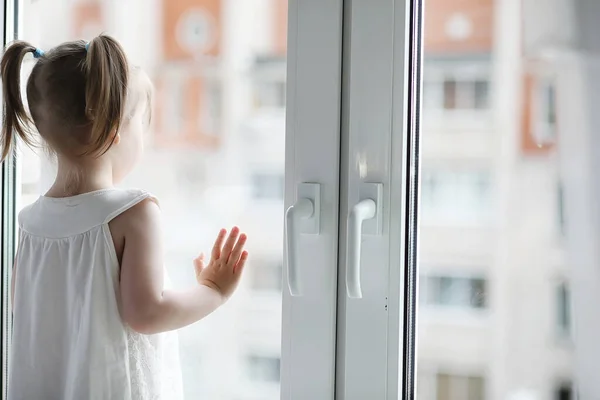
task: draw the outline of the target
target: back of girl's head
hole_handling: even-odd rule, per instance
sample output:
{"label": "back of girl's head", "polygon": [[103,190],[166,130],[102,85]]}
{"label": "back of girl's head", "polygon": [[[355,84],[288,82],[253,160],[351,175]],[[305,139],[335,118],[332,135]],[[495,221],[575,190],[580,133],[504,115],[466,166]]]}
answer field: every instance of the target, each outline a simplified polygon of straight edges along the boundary
{"label": "back of girl's head", "polygon": [[[128,110],[136,105],[127,104],[131,71],[126,55],[118,42],[109,36],[101,35],[89,42],[77,41],[64,43],[45,53],[28,43],[21,41],[14,42],[5,51],[0,66],[4,99],[3,122],[1,141],[3,161],[12,150],[14,133],[31,146],[34,142],[32,124],[53,151],[68,157],[77,157],[102,154],[110,148],[122,124],[126,121]],[[38,58],[27,81],[26,94],[30,114],[27,113],[21,94],[20,81],[22,61],[28,53],[32,53]],[[140,95],[128,97],[139,99]],[[145,88],[149,96],[150,88]]]}

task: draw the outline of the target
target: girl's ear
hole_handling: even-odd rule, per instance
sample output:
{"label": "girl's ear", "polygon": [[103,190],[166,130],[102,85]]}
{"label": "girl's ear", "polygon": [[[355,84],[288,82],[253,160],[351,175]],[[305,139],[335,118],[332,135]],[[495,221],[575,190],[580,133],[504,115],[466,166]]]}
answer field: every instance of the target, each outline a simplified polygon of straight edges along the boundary
{"label": "girl's ear", "polygon": [[117,133],[114,139],[113,143],[114,145],[118,145],[119,144],[121,140],[121,136],[120,133]]}

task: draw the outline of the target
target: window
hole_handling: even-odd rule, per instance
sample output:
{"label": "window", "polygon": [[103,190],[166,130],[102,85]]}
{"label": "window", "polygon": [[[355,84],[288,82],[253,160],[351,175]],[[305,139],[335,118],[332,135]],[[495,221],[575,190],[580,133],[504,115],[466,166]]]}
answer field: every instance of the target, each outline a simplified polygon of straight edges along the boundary
{"label": "window", "polygon": [[222,108],[223,107],[222,88],[220,82],[213,80],[207,80],[202,94],[201,109],[199,114],[201,118],[200,125],[200,129],[204,134],[219,135],[221,132]]}
{"label": "window", "polygon": [[[443,94],[443,109],[448,111],[465,110],[486,110],[489,106],[489,82],[481,80],[479,81],[459,81],[451,78],[443,81],[440,86]],[[427,83],[429,90],[440,90],[432,87],[436,83]],[[426,102],[424,103],[430,107],[436,104]]]}
{"label": "window", "polygon": [[489,81],[474,81],[474,90],[473,107],[476,109],[485,109],[489,108]]}
{"label": "window", "polygon": [[256,109],[281,109],[285,107],[286,101],[286,68],[280,57],[276,56],[268,56],[262,55],[255,58],[252,72],[254,105]]}
{"label": "window", "polygon": [[437,395],[436,400],[485,400],[485,382],[482,377],[474,376],[459,376],[440,373],[437,376]]}
{"label": "window", "polygon": [[425,72],[423,84],[423,100],[424,108],[428,110],[463,111],[482,111],[490,108],[490,82],[487,62],[475,61],[466,58],[462,60],[430,60],[425,62]]}
{"label": "window", "polygon": [[[279,400],[282,302],[281,298],[283,225],[282,207],[263,207],[259,219],[250,218],[253,199],[283,201],[285,142],[253,137],[253,155],[269,166],[269,170],[251,174],[251,160],[240,156],[244,140],[240,131],[251,120],[254,109],[253,66],[246,60],[266,55],[277,59],[277,72],[257,88],[262,106],[284,109],[287,60],[278,44],[286,33],[286,22],[275,9],[288,1],[268,2],[258,8],[253,2],[237,7],[225,7],[223,1],[161,2],[152,3],[97,0],[99,16],[97,33],[106,32],[122,43],[132,63],[144,69],[157,88],[151,128],[146,132],[145,155],[138,166],[121,185],[125,187],[139,187],[152,192],[159,199],[164,220],[165,265],[175,288],[188,288],[195,283],[192,261],[201,251],[209,255],[217,230],[237,224],[250,236],[248,252],[262,257],[262,262],[249,258],[253,268],[249,268],[242,285],[253,290],[239,290],[223,310],[178,332],[185,399],[207,398],[225,400]],[[18,7],[21,37],[46,51],[62,42],[81,39],[73,30],[84,16],[72,11],[80,2],[70,0],[23,1]],[[55,179],[42,151],[34,154],[24,147],[21,162],[18,211],[36,200]],[[314,118],[320,129],[306,125],[311,132],[298,131],[297,146],[304,140],[317,147],[322,138],[340,134],[332,128],[340,120],[331,109],[325,118]],[[314,76],[299,92],[299,102],[305,101],[301,90],[312,92],[309,109],[317,105],[314,96],[325,92],[339,93],[339,86]],[[316,41],[326,39],[332,16],[321,19],[325,26],[318,28],[311,17],[303,18],[303,25],[308,23]],[[193,146],[165,148],[152,138],[159,136],[184,139],[194,136]],[[238,317],[252,301],[258,301],[266,317],[258,321]],[[312,383],[328,367],[327,354],[311,354],[321,365],[308,372],[307,379]],[[229,381],[238,371],[251,377],[242,391]],[[314,154],[296,154],[295,168],[301,173],[301,162],[314,162]],[[322,271],[330,268],[316,252],[312,266]],[[282,116],[261,115],[266,125],[280,124]],[[322,316],[317,324],[304,314],[303,323],[316,329],[328,319]],[[246,354],[257,348],[266,348],[268,356]],[[315,389],[311,398],[323,398],[323,386]],[[283,30],[264,29],[273,24],[282,24]],[[269,383],[269,391],[261,391],[264,382]],[[333,182],[333,178],[322,177],[321,182]],[[212,140],[211,135],[220,135],[223,140]],[[251,196],[245,195],[245,188],[251,188]],[[320,103],[319,109],[334,107]],[[326,80],[332,81],[333,71]]]}
{"label": "window", "polygon": [[571,308],[570,291],[567,283],[563,282],[557,286],[555,295],[556,297],[556,322],[559,334],[562,336],[569,336],[571,329]]}
{"label": "window", "polygon": [[[175,285],[183,288],[195,279],[187,261],[212,244],[213,232],[225,224],[238,224],[249,232],[251,261],[242,289],[221,313],[180,332],[186,397],[226,400],[385,399],[413,398],[402,383],[429,388],[421,400],[570,399],[576,396],[570,385],[558,387],[553,377],[573,375],[582,399],[592,399],[600,393],[600,379],[595,378],[600,327],[591,323],[600,295],[591,281],[600,262],[596,244],[600,242],[597,195],[600,122],[600,64],[589,54],[600,39],[600,10],[581,0],[556,2],[475,0],[312,1],[250,0],[231,6],[223,0],[199,0],[189,3],[163,1],[148,11],[138,2],[95,1],[103,11],[97,29],[115,34],[127,46],[128,55],[165,89],[149,136],[199,129],[221,137],[198,139],[198,147],[167,151],[150,145],[145,160],[124,185],[146,187],[159,197],[166,224],[166,257]],[[79,39],[72,28],[78,25],[70,0],[23,1],[8,0],[5,6],[5,31],[46,49],[61,41]],[[10,247],[12,215],[35,200],[32,189],[48,187],[49,163],[33,164],[22,156],[16,181],[10,179],[11,162],[3,163],[3,246]],[[277,126],[286,112],[285,146],[266,134],[243,134],[242,127]],[[268,318],[248,322],[244,303],[267,300]],[[447,323],[414,328],[422,311],[448,315]],[[558,346],[545,338],[570,334],[576,316],[583,334],[571,336],[574,346]],[[215,79],[198,93],[185,84],[200,72]],[[422,273],[417,292],[418,260],[451,268]],[[2,250],[3,287],[8,285],[10,248]],[[412,374],[417,363],[437,366],[426,379]],[[571,286],[553,281],[557,269],[568,269]],[[15,181],[21,191],[17,205],[8,194]],[[8,327],[7,289],[4,293],[2,326]],[[485,324],[463,324],[471,316],[485,316]],[[280,253],[284,237],[296,252]],[[297,223],[285,225],[283,206]],[[555,225],[560,225],[565,240],[555,240]],[[303,190],[310,181],[319,183],[319,191]],[[241,376],[247,388],[232,384],[232,377]],[[289,41],[283,40],[288,16],[290,21]],[[201,114],[193,105],[203,95]],[[296,282],[301,289],[295,294],[289,290]],[[521,149],[534,147],[535,157]],[[245,155],[251,141],[252,158]]]}
{"label": "window", "polygon": [[254,381],[268,383],[278,383],[280,379],[280,359],[276,357],[257,355],[252,355],[247,357],[246,361],[248,377]]}
{"label": "window", "polygon": [[480,278],[473,278],[449,276],[442,276],[426,275],[421,278],[421,301],[428,306],[438,306],[471,309],[483,309],[487,307],[487,280]]}
{"label": "window", "polygon": [[556,88],[553,80],[546,78],[540,78],[536,86],[536,92],[534,98],[535,102],[533,106],[535,118],[533,120],[534,125],[533,130],[535,139],[538,145],[542,145],[554,143],[556,139],[557,122],[556,111]]}
{"label": "window", "polygon": [[284,176],[280,174],[258,173],[253,175],[251,179],[252,185],[252,194],[255,199],[270,200],[283,200],[284,182]]}
{"label": "window", "polygon": [[491,210],[491,191],[489,174],[482,171],[459,170],[436,168],[422,171],[422,211],[423,221],[427,223],[453,222],[457,224],[488,222]]}
{"label": "window", "polygon": [[259,257],[254,257],[250,262],[248,272],[251,289],[257,291],[271,291],[280,292],[282,289],[282,262],[273,260],[263,259]]}
{"label": "window", "polygon": [[564,194],[564,190],[563,186],[560,182],[557,186],[557,216],[559,231],[563,236],[565,233],[566,225],[565,215]]}
{"label": "window", "polygon": [[285,107],[286,97],[286,86],[284,81],[276,80],[261,80],[255,83],[255,100],[257,108],[281,108]]}

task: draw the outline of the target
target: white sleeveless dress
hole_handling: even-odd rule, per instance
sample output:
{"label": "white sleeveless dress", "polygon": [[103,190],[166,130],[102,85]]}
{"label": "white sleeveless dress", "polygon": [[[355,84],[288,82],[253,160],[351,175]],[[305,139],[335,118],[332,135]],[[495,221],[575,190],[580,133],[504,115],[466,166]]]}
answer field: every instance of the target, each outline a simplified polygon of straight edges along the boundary
{"label": "white sleeveless dress", "polygon": [[20,237],[16,263],[16,278],[11,365],[9,369],[9,400],[103,400],[107,399],[130,400],[178,400],[183,398],[177,334],[173,332],[154,335],[142,335],[127,327],[120,317],[119,265],[108,225],[112,219],[150,196],[147,192],[136,190],[107,189],[61,199],[42,197],[19,214]]}

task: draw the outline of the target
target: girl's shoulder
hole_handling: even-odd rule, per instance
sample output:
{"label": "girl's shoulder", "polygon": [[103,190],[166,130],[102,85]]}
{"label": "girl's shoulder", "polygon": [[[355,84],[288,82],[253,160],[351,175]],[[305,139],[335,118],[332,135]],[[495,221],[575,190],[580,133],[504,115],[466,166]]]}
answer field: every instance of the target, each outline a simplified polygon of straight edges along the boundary
{"label": "girl's shoulder", "polygon": [[120,188],[118,189],[113,189],[106,192],[102,201],[107,203],[112,211],[106,218],[106,223],[125,212],[146,200],[147,200],[158,205],[159,203],[157,198],[146,190],[135,188],[124,189]]}
{"label": "girl's shoulder", "polygon": [[108,223],[118,216],[147,199],[158,204],[157,198],[147,191],[135,188],[109,188],[86,193],[74,196],[61,198],[54,198],[42,196],[35,202],[22,210],[19,214],[19,227],[25,231],[48,237],[62,237],[84,232],[96,226]]}

